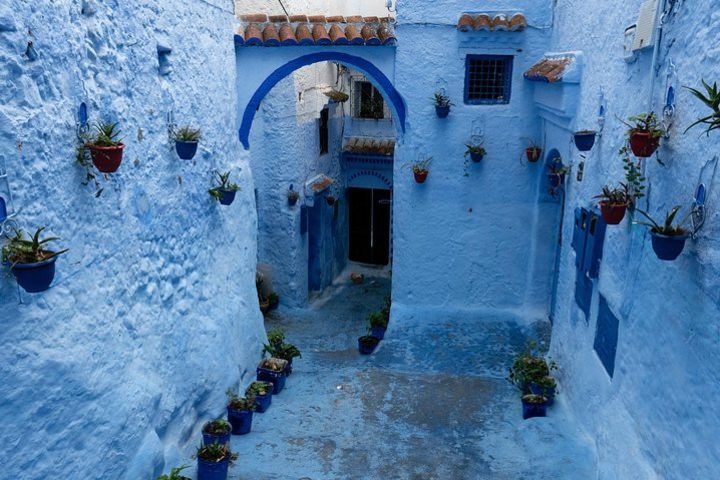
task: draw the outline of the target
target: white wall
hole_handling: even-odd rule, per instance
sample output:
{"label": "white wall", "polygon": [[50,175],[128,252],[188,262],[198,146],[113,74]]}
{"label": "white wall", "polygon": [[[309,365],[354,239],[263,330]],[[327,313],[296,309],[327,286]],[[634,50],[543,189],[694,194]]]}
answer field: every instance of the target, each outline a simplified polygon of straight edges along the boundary
{"label": "white wall", "polygon": [[[342,0],[329,2],[325,0],[281,0],[290,15],[299,14],[353,15],[374,16],[388,16],[385,0]],[[278,15],[284,13],[282,8],[277,0],[236,0],[236,11],[238,15],[246,13],[256,13],[260,12]]]}

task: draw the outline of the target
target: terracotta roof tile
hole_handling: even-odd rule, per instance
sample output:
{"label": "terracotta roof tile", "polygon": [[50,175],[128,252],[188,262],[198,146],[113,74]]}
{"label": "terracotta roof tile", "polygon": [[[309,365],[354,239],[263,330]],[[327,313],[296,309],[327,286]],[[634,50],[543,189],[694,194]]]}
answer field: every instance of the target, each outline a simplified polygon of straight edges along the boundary
{"label": "terracotta roof tile", "polygon": [[366,138],[354,137],[347,140],[343,148],[343,152],[389,155],[394,155],[395,141],[391,139],[386,139]]}
{"label": "terracotta roof tile", "polygon": [[457,25],[457,29],[462,32],[479,31],[509,31],[518,32],[524,30],[527,26],[527,20],[523,13],[505,14],[501,13],[492,15],[485,13],[474,14],[463,13],[459,19]]}
{"label": "terracotta roof tile", "polygon": [[574,60],[571,58],[543,58],[524,73],[524,76],[527,80],[551,83],[557,82],[561,80],[568,66],[572,64]]}
{"label": "terracotta roof tile", "polygon": [[302,45],[306,46],[315,45],[321,46],[336,45],[364,45],[368,46],[395,45],[397,41],[392,25],[394,21],[393,17],[328,16],[318,15],[314,16],[300,15],[285,16],[285,15],[248,14],[239,17],[244,24],[235,36],[236,43],[241,46],[287,46]]}

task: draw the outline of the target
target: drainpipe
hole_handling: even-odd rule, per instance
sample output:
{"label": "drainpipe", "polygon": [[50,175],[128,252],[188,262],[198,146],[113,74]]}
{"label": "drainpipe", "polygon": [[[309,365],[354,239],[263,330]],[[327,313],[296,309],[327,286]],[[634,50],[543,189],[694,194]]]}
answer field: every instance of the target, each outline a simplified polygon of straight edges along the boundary
{"label": "drainpipe", "polygon": [[655,88],[661,43],[666,10],[667,0],[660,0],[658,3],[656,15],[657,20],[656,33],[656,38],[653,53],[651,72],[651,85],[648,104],[648,111],[652,111],[653,107]]}

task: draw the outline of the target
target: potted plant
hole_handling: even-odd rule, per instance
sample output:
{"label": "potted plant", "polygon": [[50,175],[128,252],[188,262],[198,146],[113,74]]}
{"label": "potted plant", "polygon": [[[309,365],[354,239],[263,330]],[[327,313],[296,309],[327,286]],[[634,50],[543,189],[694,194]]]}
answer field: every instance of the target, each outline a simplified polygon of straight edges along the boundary
{"label": "potted plant", "polygon": [[685,243],[689,236],[688,232],[683,226],[687,220],[687,215],[682,221],[677,224],[674,223],[675,219],[681,208],[680,206],[675,206],[668,213],[663,224],[657,223],[646,211],[638,210],[650,222],[636,222],[650,228],[653,249],[658,258],[662,260],[671,261],[677,259],[684,249]]}
{"label": "potted plant", "polygon": [[535,417],[545,417],[547,410],[547,399],[541,395],[527,394],[522,397],[523,411],[523,419],[527,419]]}
{"label": "potted plant", "polygon": [[215,172],[218,180],[218,185],[208,191],[211,196],[220,202],[220,204],[227,206],[232,204],[235,198],[237,191],[241,189],[237,184],[229,182],[230,172],[221,173],[219,172]]}
{"label": "potted plant", "polygon": [[537,346],[536,342],[530,342],[524,352],[518,355],[515,360],[509,371],[508,380],[519,389],[522,394],[527,394],[532,393],[530,389],[531,383],[536,382],[541,379],[550,375],[551,371],[558,369],[554,361],[549,362],[537,353]]}
{"label": "potted plant", "polygon": [[593,148],[596,138],[597,132],[590,130],[581,130],[574,133],[574,141],[576,146],[579,151],[584,152],[589,151]]}
{"label": "potted plant", "polygon": [[469,156],[474,163],[478,163],[482,161],[487,152],[486,151],[482,144],[466,144],[467,148],[465,154],[466,159]]}
{"label": "potted plant", "polygon": [[264,413],[271,406],[273,391],[273,382],[255,381],[247,388],[246,393],[248,398],[254,398],[255,400],[256,411],[259,413]]}
{"label": "potted plant", "polygon": [[230,440],[232,428],[231,424],[224,419],[217,419],[206,423],[203,427],[202,432],[203,438],[203,442],[205,445],[214,443],[227,444]]}
{"label": "potted plant", "polygon": [[627,122],[624,122],[629,128],[628,134],[630,147],[635,157],[644,158],[652,156],[659,146],[660,138],[665,135],[666,131],[660,126],[657,118],[654,112],[651,112],[629,117]]}
{"label": "potted plant", "polygon": [[169,474],[160,475],[156,480],[191,480],[190,478],[185,476],[181,475],[182,471],[191,467],[184,465],[180,467],[172,468]]}
{"label": "potted plant", "polygon": [[290,206],[294,206],[296,205],[298,201],[300,196],[299,192],[295,191],[293,185],[290,185],[290,187],[287,192],[287,198],[289,207]]}
{"label": "potted plant", "polygon": [[257,368],[257,374],[256,379],[259,381],[265,381],[273,383],[273,394],[279,394],[283,389],[286,382],[288,362],[286,360],[272,357],[261,360]]}
{"label": "potted plant", "polygon": [[552,162],[548,167],[548,180],[550,185],[549,192],[554,198],[557,194],[558,190],[561,190],[564,185],[566,176],[570,171],[569,167],[564,166],[560,163]]}
{"label": "potted plant", "polygon": [[437,117],[442,119],[447,118],[450,112],[451,107],[453,104],[449,97],[440,91],[434,94],[434,98],[435,106]]}
{"label": "potted plant", "polygon": [[57,240],[56,236],[40,240],[40,235],[46,227],[40,227],[30,239],[26,239],[23,230],[16,230],[15,234],[2,249],[2,260],[11,270],[18,284],[28,293],[37,293],[45,291],[50,287],[55,275],[55,263],[59,255],[68,251],[67,249],[56,252],[44,249],[51,242]]}
{"label": "potted plant", "polygon": [[372,336],[363,336],[358,339],[358,347],[360,354],[364,355],[368,355],[372,354],[380,342],[379,338]]}
{"label": "potted plant", "polygon": [[244,435],[250,432],[252,428],[253,413],[255,409],[255,399],[251,397],[247,398],[242,398],[235,394],[232,390],[228,389],[226,393],[228,397],[227,413],[229,422],[232,427],[232,435]]}
{"label": "potted plant", "polygon": [[85,146],[91,153],[91,158],[93,163],[98,170],[103,173],[113,173],[117,171],[122,161],[124,148],[125,146],[119,138],[120,132],[118,128],[118,123],[98,123],[95,127],[96,131],[94,136],[91,136],[86,139]]}
{"label": "potted plant", "polygon": [[617,225],[621,223],[626,213],[628,206],[632,201],[629,193],[627,184],[621,183],[619,188],[612,188],[608,186],[604,186],[600,195],[593,197],[600,200],[599,204],[602,216],[605,222],[609,225]]}
{"label": "potted plant", "polygon": [[541,158],[542,154],[542,148],[538,145],[532,141],[530,141],[530,146],[525,149],[525,153],[527,158],[530,163],[535,163]]}
{"label": "potted plant", "polygon": [[229,446],[222,444],[208,444],[199,447],[196,454],[198,462],[197,474],[198,480],[227,480],[228,472],[229,465],[238,457],[230,450]]}
{"label": "potted plant", "polygon": [[173,137],[175,141],[175,145],[176,151],[180,159],[187,160],[191,160],[196,154],[201,136],[201,130],[186,126],[173,132]]}
{"label": "potted plant", "polygon": [[710,132],[714,130],[720,129],[720,93],[716,82],[714,82],[712,87],[702,79],[703,88],[704,86],[706,93],[703,93],[697,89],[685,87],[693,93],[693,95],[703,102],[708,107],[714,112],[710,115],[699,119],[687,128],[685,132],[700,124],[706,125],[706,129],[704,133],[709,136]]}
{"label": "potted plant", "polygon": [[427,179],[429,172],[429,167],[432,161],[432,157],[427,157],[429,158],[419,160],[412,165],[413,172],[416,183],[420,184],[424,183]]}
{"label": "potted plant", "polygon": [[553,404],[557,391],[557,383],[554,377],[550,375],[534,379],[529,383],[529,388],[532,394],[543,396],[547,399],[546,403],[548,406]]}
{"label": "potted plant", "polygon": [[381,341],[383,339],[388,325],[387,319],[382,311],[374,312],[368,315],[368,320],[370,324],[370,335],[377,338]]}
{"label": "potted plant", "polygon": [[268,344],[264,345],[263,350],[263,355],[267,353],[272,358],[278,358],[287,361],[286,376],[289,376],[292,372],[293,359],[301,357],[301,353],[296,346],[285,342],[285,335],[283,331],[279,329],[273,329],[268,332]]}

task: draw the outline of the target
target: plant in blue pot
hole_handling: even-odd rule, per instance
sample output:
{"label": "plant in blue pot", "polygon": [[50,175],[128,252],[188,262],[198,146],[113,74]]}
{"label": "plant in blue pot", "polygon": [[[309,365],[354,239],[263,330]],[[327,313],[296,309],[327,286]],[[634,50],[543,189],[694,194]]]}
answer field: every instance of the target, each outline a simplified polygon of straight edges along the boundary
{"label": "plant in blue pot", "polygon": [[300,351],[295,345],[285,342],[285,333],[280,329],[273,329],[268,332],[268,344],[265,344],[263,348],[263,355],[268,354],[270,358],[276,358],[285,360],[287,363],[286,372],[286,376],[288,376],[292,373],[292,369],[294,358],[299,358],[302,356]]}
{"label": "plant in blue pot", "polygon": [[358,349],[361,355],[369,355],[373,353],[377,347],[380,341],[380,339],[376,337],[370,335],[358,338]]}
{"label": "plant in blue pot", "polygon": [[238,457],[230,449],[228,445],[214,443],[205,445],[198,448],[196,455],[198,460],[197,475],[197,480],[226,480],[228,475],[228,471],[230,464]]}
{"label": "plant in blue pot", "polygon": [[175,146],[176,152],[180,159],[187,160],[191,160],[196,155],[198,147],[202,134],[200,129],[196,129],[189,126],[185,126],[173,131],[173,138],[175,142]]}
{"label": "plant in blue pot", "polygon": [[576,146],[578,150],[582,152],[586,152],[592,150],[596,139],[597,132],[590,130],[582,130],[574,133],[574,141]]}
{"label": "plant in blue pot", "polygon": [[31,238],[27,238],[22,230],[17,230],[16,233],[2,249],[2,257],[3,263],[9,266],[18,284],[28,293],[37,293],[45,291],[50,287],[55,275],[55,263],[59,256],[68,251],[67,249],[55,252],[45,249],[50,242],[57,240],[56,236],[42,239],[40,237],[45,227],[40,227]]}
{"label": "plant in blue pot", "polygon": [[202,431],[203,439],[203,443],[207,445],[212,443],[227,444],[230,440],[231,432],[232,428],[230,423],[223,419],[218,419],[206,423],[203,427]]}
{"label": "plant in blue pot", "polygon": [[466,159],[469,156],[471,160],[475,163],[481,162],[484,157],[487,153],[487,152],[482,143],[476,144],[470,143],[465,145],[467,146],[465,154]]}
{"label": "plant in blue pot", "polygon": [[557,393],[557,383],[555,378],[549,375],[546,376],[530,380],[529,387],[532,394],[543,396],[547,399],[547,405],[553,405],[555,397]]}
{"label": "plant in blue pot", "polygon": [[541,379],[550,376],[551,371],[558,369],[554,361],[548,362],[539,352],[536,342],[529,342],[525,350],[517,356],[512,366],[510,367],[507,379],[519,389],[522,394],[528,394],[532,392],[530,387],[532,383],[536,383]]}
{"label": "plant in blue pot", "polygon": [[381,340],[383,339],[388,325],[388,320],[382,311],[377,311],[379,312],[374,312],[368,315],[368,319],[370,326],[370,335],[377,338]]}
{"label": "plant in blue pot", "polygon": [[648,213],[638,209],[639,213],[649,220],[649,222],[635,222],[649,227],[652,240],[652,246],[656,255],[660,260],[669,261],[673,261],[677,259],[684,249],[689,233],[684,227],[688,219],[691,212],[687,214],[681,222],[675,223],[675,219],[682,207],[680,206],[675,206],[668,212],[663,223],[656,222]]}
{"label": "plant in blue pot", "polygon": [[255,399],[250,397],[240,397],[231,390],[229,388],[226,393],[228,397],[227,414],[228,412],[228,420],[231,425],[233,435],[244,435],[249,433],[252,429],[253,413],[256,408],[255,403]]}
{"label": "plant in blue pot", "polygon": [[241,189],[238,185],[229,181],[230,176],[230,172],[221,173],[215,171],[218,183],[218,185],[208,190],[209,194],[223,205],[228,206],[233,203],[237,192]]}
{"label": "plant in blue pot", "polygon": [[527,419],[535,417],[545,417],[547,410],[547,400],[543,395],[527,394],[522,397],[523,411],[523,419]]}
{"label": "plant in blue pot", "polygon": [[180,467],[172,468],[169,474],[164,474],[159,476],[156,480],[191,480],[190,478],[182,475],[182,472],[191,466],[184,465]]}
{"label": "plant in blue pot", "polygon": [[256,371],[256,379],[259,381],[265,381],[273,383],[273,394],[279,394],[283,389],[285,385],[287,376],[287,370],[288,364],[287,360],[272,357],[263,359],[259,364]]}
{"label": "plant in blue pot", "polygon": [[450,112],[451,107],[453,104],[450,98],[444,92],[440,91],[434,94],[434,100],[437,117],[442,119],[447,118]]}
{"label": "plant in blue pot", "polygon": [[246,396],[249,398],[254,398],[255,400],[256,411],[259,413],[264,413],[270,406],[272,402],[273,382],[255,381],[246,390]]}

